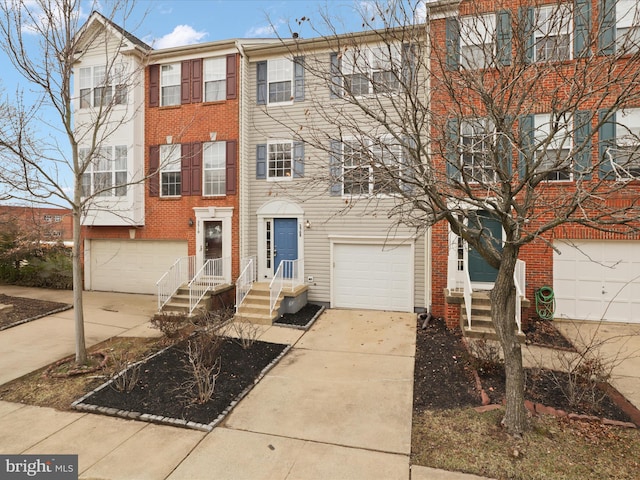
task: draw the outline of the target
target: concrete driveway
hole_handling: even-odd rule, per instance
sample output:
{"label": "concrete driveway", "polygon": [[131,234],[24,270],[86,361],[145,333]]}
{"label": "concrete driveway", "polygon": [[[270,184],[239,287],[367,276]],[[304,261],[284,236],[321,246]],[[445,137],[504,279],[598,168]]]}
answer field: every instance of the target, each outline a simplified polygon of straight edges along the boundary
{"label": "concrete driveway", "polygon": [[[415,350],[415,315],[402,313],[340,310],[327,310],[308,332],[276,327],[262,327],[261,340],[291,342],[295,347],[239,404],[223,425],[208,433],[76,412],[61,412],[50,409],[0,402],[0,453],[15,454],[75,453],[79,455],[80,478],[121,479],[306,479],[409,479],[414,354]],[[72,315],[69,311],[0,332],[0,370],[6,378],[13,378],[72,352]],[[112,335],[155,334],[145,323],[156,306],[152,298],[91,292],[86,297],[87,322],[88,337],[95,341]],[[40,294],[38,298],[66,301],[58,292]],[[18,291],[1,287],[0,292],[16,296]],[[31,355],[40,360],[26,362]],[[31,331],[10,332],[29,327]],[[33,347],[34,336],[39,338]]]}

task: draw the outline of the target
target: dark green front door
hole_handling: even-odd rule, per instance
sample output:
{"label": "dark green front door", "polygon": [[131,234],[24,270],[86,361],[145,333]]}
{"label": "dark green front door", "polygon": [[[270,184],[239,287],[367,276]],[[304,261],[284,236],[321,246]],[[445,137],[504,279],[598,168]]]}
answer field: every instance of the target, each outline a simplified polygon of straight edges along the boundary
{"label": "dark green front door", "polygon": [[[470,280],[473,282],[482,282],[491,283],[495,282],[497,275],[497,269],[491,267],[481,255],[473,248],[469,245],[468,256],[468,264]],[[474,224],[481,225],[487,238],[485,241],[490,241],[500,250],[502,250],[502,228],[500,222],[485,211],[478,211],[470,213],[469,220],[469,224]]]}

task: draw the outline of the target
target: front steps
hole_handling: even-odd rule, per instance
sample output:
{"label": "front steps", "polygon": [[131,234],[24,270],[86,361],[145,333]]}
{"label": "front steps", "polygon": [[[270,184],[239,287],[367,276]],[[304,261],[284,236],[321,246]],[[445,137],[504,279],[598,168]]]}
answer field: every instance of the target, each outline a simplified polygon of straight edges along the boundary
{"label": "front steps", "polygon": [[[181,286],[171,298],[161,309],[161,313],[176,315],[182,315],[189,316],[190,304],[190,297],[189,288],[187,284]],[[198,310],[206,308],[207,305],[212,294],[219,290],[219,286],[217,289],[208,291],[199,302],[191,315],[192,317]]]}
{"label": "front steps", "polygon": [[283,297],[282,292],[275,304],[273,316],[270,313],[270,284],[266,282],[257,282],[252,285],[251,289],[239,307],[236,314],[235,319],[241,321],[264,325],[272,325],[273,321],[277,316]]}
{"label": "front steps", "polygon": [[[466,309],[463,301],[461,308],[460,324],[462,332],[465,337],[478,339],[491,340],[498,340],[491,318],[491,303],[489,295],[489,291],[477,291],[472,293],[471,329],[468,324]],[[520,343],[524,343],[525,339],[525,335],[521,333],[517,333]]]}

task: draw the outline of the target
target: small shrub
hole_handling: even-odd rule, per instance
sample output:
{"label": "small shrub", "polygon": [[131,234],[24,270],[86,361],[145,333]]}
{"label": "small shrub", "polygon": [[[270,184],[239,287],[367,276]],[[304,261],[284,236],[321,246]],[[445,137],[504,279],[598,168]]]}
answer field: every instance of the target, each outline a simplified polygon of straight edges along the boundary
{"label": "small shrub", "polygon": [[161,331],[168,340],[175,341],[179,340],[188,334],[187,331],[188,327],[192,324],[192,320],[186,315],[177,313],[159,312],[153,316],[150,322],[152,327]]}
{"label": "small shrub", "polygon": [[504,370],[504,361],[501,352],[501,348],[498,342],[488,341],[484,339],[469,340],[469,348],[471,355],[470,362],[472,367],[476,370],[487,373],[491,373]]}
{"label": "small shrub", "polygon": [[553,381],[571,406],[578,406],[585,405],[596,411],[607,395],[600,385],[609,381],[612,374],[613,365],[593,350],[587,353],[571,354],[557,354],[557,362],[558,370],[567,374],[563,375],[553,373]]}
{"label": "small shrub", "polygon": [[257,340],[260,333],[260,329],[258,325],[248,322],[240,322],[236,321],[229,324],[226,331],[229,332],[236,342],[245,350],[251,348]]}
{"label": "small shrub", "polygon": [[224,337],[220,336],[212,330],[198,332],[193,338],[188,340],[186,349],[187,359],[184,366],[190,377],[190,378],[183,386],[188,396],[194,403],[203,404],[210,400],[214,394],[216,381],[221,369],[221,363],[220,350],[225,341]]}
{"label": "small shrub", "polygon": [[131,392],[136,385],[139,379],[142,364],[140,362],[135,363],[132,355],[125,351],[120,353],[112,352],[111,357],[114,369],[111,386],[119,392],[126,393]]}

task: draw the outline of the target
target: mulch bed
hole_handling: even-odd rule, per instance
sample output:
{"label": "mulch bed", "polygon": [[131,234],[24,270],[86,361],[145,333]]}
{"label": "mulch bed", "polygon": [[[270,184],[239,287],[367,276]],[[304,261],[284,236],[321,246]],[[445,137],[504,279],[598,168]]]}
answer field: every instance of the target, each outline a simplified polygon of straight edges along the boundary
{"label": "mulch bed", "polygon": [[72,305],[62,303],[19,297],[9,296],[4,294],[0,294],[0,304],[7,305],[13,305],[13,309],[0,310],[0,331],[12,327],[55,313],[71,309]]}
{"label": "mulch bed", "polygon": [[570,342],[559,332],[551,321],[545,320],[538,318],[531,318],[527,326],[524,330],[526,338],[526,344],[550,347],[561,350],[576,351],[572,343]]}
{"label": "mulch bed", "polygon": [[309,303],[296,313],[287,313],[283,314],[274,321],[274,325],[285,326],[303,329],[306,330],[311,326],[323,310],[322,306],[310,303]]}
{"label": "mulch bed", "polygon": [[[435,410],[481,406],[481,398],[474,380],[474,367],[470,356],[463,343],[460,332],[449,330],[441,319],[435,319],[424,331],[418,321],[414,377],[414,412],[419,413],[430,408]],[[569,406],[564,395],[559,389],[552,372],[542,369],[526,370],[527,379],[525,399],[572,413],[591,415],[628,422],[629,418],[607,394],[597,409],[593,410],[587,404],[576,407]],[[482,387],[489,396],[492,403],[501,404],[505,397],[504,373],[502,367],[478,369]],[[547,346],[557,343],[561,345],[565,344],[553,333],[544,338]],[[552,330],[539,324],[538,332],[544,329],[548,335]],[[562,379],[563,373],[554,372],[557,378]]]}
{"label": "mulch bed", "polygon": [[220,348],[221,369],[215,385],[215,392],[212,399],[202,404],[194,403],[192,396],[185,389],[185,385],[192,377],[186,368],[188,361],[186,350],[187,340],[166,349],[153,356],[143,363],[140,372],[140,376],[134,388],[128,393],[118,391],[108,382],[75,403],[73,408],[102,412],[97,407],[104,407],[118,410],[117,415],[132,418],[146,419],[142,414],[158,416],[147,420],[184,426],[188,421],[199,425],[187,425],[206,430],[212,428],[211,424],[219,422],[221,418],[261,377],[264,371],[285,353],[290,346],[257,341],[249,348],[243,349],[236,340],[227,339]]}

